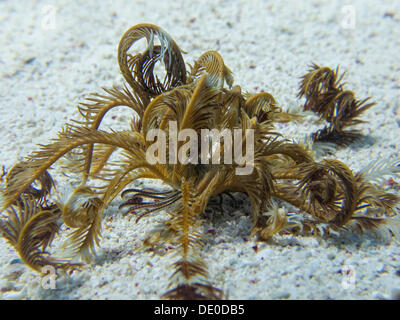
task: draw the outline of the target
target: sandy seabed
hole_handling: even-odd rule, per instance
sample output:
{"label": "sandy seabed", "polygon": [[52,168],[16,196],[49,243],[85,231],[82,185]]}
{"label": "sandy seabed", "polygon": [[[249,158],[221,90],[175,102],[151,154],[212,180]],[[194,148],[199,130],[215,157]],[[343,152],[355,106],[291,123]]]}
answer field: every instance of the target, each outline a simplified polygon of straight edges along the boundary
{"label": "sandy seabed", "polygon": [[[46,143],[57,134],[67,120],[77,116],[76,106],[90,92],[101,92],[101,88],[123,84],[116,59],[118,40],[129,27],[142,22],[154,23],[166,30],[185,52],[185,61],[191,63],[202,53],[211,49],[219,51],[234,74],[235,82],[245,90],[252,92],[266,91],[271,93],[285,110],[299,110],[304,102],[297,99],[299,79],[307,70],[311,62],[335,68],[338,64],[346,73],[345,84],[361,98],[370,96],[378,103],[361,117],[368,121],[358,127],[367,137],[361,142],[337,151],[333,156],[347,164],[354,170],[360,169],[374,159],[399,156],[400,110],[400,3],[396,1],[351,1],[351,8],[348,1],[151,1],[63,1],[2,1],[0,5],[0,164],[7,169],[37,148],[37,144]],[[250,237],[251,219],[243,213],[247,209],[245,199],[243,207],[222,215],[204,226],[214,231],[207,234],[203,257],[208,266],[211,282],[217,287],[222,288],[229,299],[392,299],[400,296],[400,245],[393,239],[378,239],[370,234],[360,236],[348,234],[317,237],[277,235],[271,243],[257,243]],[[172,254],[161,255],[139,250],[141,242],[160,216],[154,216],[134,224],[134,217],[123,216],[118,211],[119,198],[105,213],[103,236],[96,262],[65,278],[56,279],[56,289],[43,289],[39,276],[19,262],[17,253],[1,237],[0,242],[0,299],[158,299],[166,290],[173,260]],[[310,117],[305,124],[293,124],[280,128],[286,137],[299,139],[318,128],[317,117]],[[115,129],[126,128],[130,116],[121,108],[104,122]],[[55,167],[53,171],[59,189],[68,181]],[[341,271],[352,269],[350,277]]]}

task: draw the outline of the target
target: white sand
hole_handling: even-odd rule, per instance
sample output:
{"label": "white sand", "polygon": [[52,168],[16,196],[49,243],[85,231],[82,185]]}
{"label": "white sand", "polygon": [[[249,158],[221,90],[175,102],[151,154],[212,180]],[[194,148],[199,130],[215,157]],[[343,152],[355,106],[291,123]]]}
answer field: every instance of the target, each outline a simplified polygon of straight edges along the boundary
{"label": "white sand", "polygon": [[[187,54],[184,59],[190,63],[202,53],[211,49],[218,50],[234,73],[235,83],[250,91],[264,90],[272,93],[284,109],[301,108],[302,102],[296,98],[300,76],[306,72],[311,62],[334,67],[339,64],[346,73],[346,87],[356,92],[358,99],[370,96],[378,103],[363,116],[371,122],[358,127],[371,138],[358,145],[338,151],[335,156],[356,171],[373,159],[398,155],[400,146],[399,138],[400,106],[399,98],[400,78],[400,5],[398,1],[350,1],[356,12],[355,29],[342,28],[346,14],[341,10],[349,1],[219,1],[94,1],[31,1],[0,1],[0,157],[0,164],[8,168],[37,148],[36,144],[48,142],[70,117],[77,117],[76,105],[89,92],[100,92],[101,88],[122,83],[116,59],[116,49],[122,33],[131,26],[141,22],[155,23],[167,30]],[[214,285],[223,289],[229,299],[368,299],[395,298],[400,292],[400,246],[394,241],[377,240],[373,235],[315,238],[309,237],[275,236],[273,243],[258,244],[258,251],[251,249],[256,243],[249,237],[251,220],[243,214],[247,209],[242,208],[205,226],[205,230],[215,229],[215,234],[208,233],[203,256],[209,267],[210,279]],[[90,265],[66,279],[58,278],[55,291],[41,288],[39,275],[16,261],[19,255],[0,238],[0,299],[157,299],[166,290],[173,260],[171,252],[163,256],[136,251],[145,235],[162,214],[143,220],[136,226],[133,217],[122,216],[117,210],[119,197],[105,214],[102,244],[96,264]],[[291,125],[281,129],[289,137],[301,137],[317,128],[314,116],[306,127]],[[106,123],[116,129],[127,128],[130,115],[122,109],[115,112],[116,119],[109,118]],[[350,265],[355,272],[355,284],[347,289],[344,276],[340,271]],[[65,182],[56,166],[53,172],[60,190]],[[55,20],[50,17],[54,8]]]}

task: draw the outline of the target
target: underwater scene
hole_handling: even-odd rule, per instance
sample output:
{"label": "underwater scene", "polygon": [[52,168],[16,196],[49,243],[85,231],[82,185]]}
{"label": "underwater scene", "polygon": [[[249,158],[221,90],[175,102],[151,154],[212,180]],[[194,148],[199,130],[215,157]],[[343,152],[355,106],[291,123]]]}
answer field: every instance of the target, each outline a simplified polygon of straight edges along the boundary
{"label": "underwater scene", "polygon": [[[400,3],[393,1],[293,1],[130,1],[118,0],[92,1],[0,1],[0,147],[0,300],[331,300],[400,300],[400,63]],[[153,313],[186,316],[186,310],[162,308]],[[241,315],[240,305],[226,311]]]}

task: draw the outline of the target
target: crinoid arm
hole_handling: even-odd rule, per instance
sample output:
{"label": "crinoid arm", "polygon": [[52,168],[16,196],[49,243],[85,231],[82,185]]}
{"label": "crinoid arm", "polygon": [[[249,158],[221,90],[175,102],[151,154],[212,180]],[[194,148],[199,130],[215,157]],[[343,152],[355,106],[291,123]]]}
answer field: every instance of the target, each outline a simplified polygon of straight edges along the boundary
{"label": "crinoid arm", "polygon": [[[111,89],[104,89],[106,94],[92,94],[85,103],[81,103],[78,107],[78,110],[84,119],[83,121],[75,121],[73,122],[86,128],[98,130],[106,114],[116,107],[127,107],[134,111],[134,115],[133,120],[137,115],[137,120],[132,123],[137,127],[135,131],[139,132],[143,115],[146,108],[146,100],[137,93],[125,86],[123,89],[115,87]],[[117,149],[113,146],[107,146],[107,149],[96,153],[98,158],[93,158],[95,144],[90,144],[81,146],[81,154],[86,158],[82,168],[78,168],[83,171],[83,181],[87,180],[91,172],[93,166],[92,173],[96,173],[100,171],[114,151]],[[70,129],[68,126],[66,130]]]}
{"label": "crinoid arm", "polygon": [[246,101],[244,108],[246,112],[250,118],[256,116],[259,123],[269,120],[274,122],[278,122],[283,123],[302,119],[301,115],[282,111],[282,108],[279,107],[275,99],[271,94],[266,92],[262,92],[249,97]]}
{"label": "crinoid arm", "polygon": [[207,84],[211,87],[219,89],[223,88],[225,82],[227,83],[229,88],[231,88],[233,84],[233,77],[232,72],[224,63],[222,56],[218,52],[214,51],[207,51],[201,55],[191,68],[190,74],[190,78],[187,82],[193,82],[199,79],[204,72],[207,76]]}
{"label": "crinoid arm", "polygon": [[[343,229],[351,229],[357,232],[376,229],[382,226],[390,230],[395,236],[399,234],[398,223],[396,217],[400,199],[396,194],[384,190],[374,181],[378,181],[377,176],[387,174],[394,176],[399,176],[398,159],[372,162],[360,172],[356,173],[339,161],[326,159],[319,163],[311,162],[303,165],[291,175],[282,176],[285,180],[277,181],[272,195],[285,201],[297,207],[309,215],[299,220],[303,225],[300,229],[318,233],[318,225],[323,224],[326,232],[329,228],[336,231]],[[281,230],[275,227],[277,223],[286,221],[275,213],[269,220],[263,232],[268,233],[274,229]],[[296,230],[298,226],[294,225]]]}
{"label": "crinoid arm", "polygon": [[[128,208],[128,212],[132,213],[136,213],[137,210],[142,210],[146,209],[146,212],[139,215],[136,221],[137,222],[144,216],[158,210],[168,207],[172,205],[176,202],[181,199],[181,192],[172,190],[163,192],[154,190],[138,189],[132,188],[134,189],[126,189],[122,192],[121,196],[126,199],[128,194],[130,195],[129,199],[128,199],[119,206],[119,210],[120,209]],[[142,202],[143,198],[146,199],[151,199],[154,201],[146,202]]]}
{"label": "crinoid arm", "polygon": [[[169,34],[161,28],[152,24],[143,23],[134,26],[125,32],[120,41],[118,49],[118,60],[121,71],[125,79],[134,91],[139,93],[144,96],[153,97],[178,86],[186,83],[186,70],[183,58],[181,54],[181,50]],[[141,38],[146,38],[148,46],[144,53],[140,53],[134,56],[129,55],[128,51],[133,44]],[[153,72],[155,64],[160,61],[163,61],[166,72],[165,78],[161,82]],[[160,45],[154,44],[157,37]]]}
{"label": "crinoid arm", "polygon": [[367,103],[370,98],[362,100],[357,100],[354,93],[348,90],[344,90],[343,85],[340,84],[344,74],[339,77],[339,66],[335,71],[327,67],[323,67],[313,64],[310,70],[302,79],[298,96],[300,98],[304,96],[306,99],[303,109],[312,111],[328,122],[328,125],[312,134],[312,139],[316,142],[325,142],[334,143],[340,146],[347,146],[361,138],[362,134],[356,130],[348,128],[363,122],[365,122],[357,118],[374,105],[374,102]]}
{"label": "crinoid arm", "polygon": [[64,270],[77,269],[80,264],[71,264],[67,260],[51,257],[46,250],[58,232],[60,225],[59,220],[61,216],[61,211],[55,204],[51,204],[45,201],[34,199],[32,196],[22,195],[18,204],[10,206],[7,210],[7,218],[0,220],[0,232],[15,249],[18,253],[24,263],[37,272],[44,272],[43,268],[50,265],[56,269]]}

